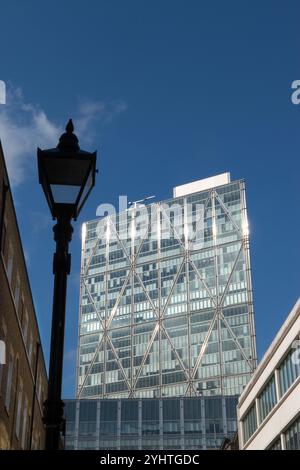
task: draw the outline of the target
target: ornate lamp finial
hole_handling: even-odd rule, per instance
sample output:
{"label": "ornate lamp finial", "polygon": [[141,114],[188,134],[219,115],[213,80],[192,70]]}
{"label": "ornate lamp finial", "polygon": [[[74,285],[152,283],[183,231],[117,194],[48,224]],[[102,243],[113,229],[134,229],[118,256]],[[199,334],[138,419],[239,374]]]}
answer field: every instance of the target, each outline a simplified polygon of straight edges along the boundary
{"label": "ornate lamp finial", "polygon": [[69,120],[65,128],[66,132],[62,134],[59,140],[59,143],[57,147],[61,150],[74,151],[76,151],[80,149],[77,136],[73,134],[74,128],[74,126],[71,118]]}
{"label": "ornate lamp finial", "polygon": [[68,122],[65,129],[68,134],[73,133],[74,129],[74,126],[71,118]]}

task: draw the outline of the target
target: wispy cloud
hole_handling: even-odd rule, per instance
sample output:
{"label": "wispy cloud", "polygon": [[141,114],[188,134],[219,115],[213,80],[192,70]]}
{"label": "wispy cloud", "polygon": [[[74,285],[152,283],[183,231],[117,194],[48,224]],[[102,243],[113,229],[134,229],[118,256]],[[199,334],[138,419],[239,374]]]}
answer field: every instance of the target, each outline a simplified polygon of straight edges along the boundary
{"label": "wispy cloud", "polygon": [[[20,88],[14,88],[10,87],[7,91],[7,99],[6,104],[0,106],[0,137],[6,158],[11,183],[15,186],[19,185],[31,174],[37,146],[42,148],[53,147],[57,144],[58,138],[63,131],[63,126],[49,119],[45,111],[38,105],[27,103]],[[80,99],[78,106],[78,110],[74,118],[76,129],[82,144],[92,144],[97,131],[98,135],[99,127],[109,123],[118,115],[126,110],[127,106],[125,102],[121,101],[100,101],[84,100]]]}
{"label": "wispy cloud", "polygon": [[79,135],[84,136],[84,143],[90,144],[94,141],[95,134],[98,130],[95,124],[99,123],[103,125],[109,124],[116,117],[127,109],[127,104],[122,100],[117,100],[105,102],[99,101],[93,101],[86,99],[84,100],[80,99],[79,103],[78,112],[76,118],[76,129]]}
{"label": "wispy cloud", "polygon": [[52,145],[60,131],[59,127],[49,120],[44,111],[39,108],[25,102],[21,89],[11,89],[7,91],[7,103],[0,107],[0,137],[6,158],[11,183],[16,186],[23,181],[30,170],[31,164],[36,151],[37,146],[45,146]]}
{"label": "wispy cloud", "polygon": [[71,365],[75,364],[76,363],[77,353],[77,349],[73,348],[68,350],[67,350],[64,355],[64,360],[71,363]]}
{"label": "wispy cloud", "polygon": [[30,262],[30,256],[27,250],[25,248],[24,250],[24,255],[27,267],[29,266]]}
{"label": "wispy cloud", "polygon": [[47,229],[48,233],[53,224],[53,222],[51,218],[48,213],[45,213],[41,211],[35,211],[31,210],[28,212],[28,216],[30,224],[31,230],[31,234],[35,236],[35,237],[39,237],[41,231],[46,231]]}

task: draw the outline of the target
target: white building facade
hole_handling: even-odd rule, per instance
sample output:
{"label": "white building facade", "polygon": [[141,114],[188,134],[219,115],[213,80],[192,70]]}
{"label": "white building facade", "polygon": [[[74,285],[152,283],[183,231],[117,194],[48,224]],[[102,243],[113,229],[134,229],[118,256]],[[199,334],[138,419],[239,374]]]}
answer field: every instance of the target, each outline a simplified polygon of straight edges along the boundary
{"label": "white building facade", "polygon": [[293,450],[300,449],[300,325],[300,297],[265,354],[247,386],[241,395],[238,405],[238,423],[239,445],[241,450]]}

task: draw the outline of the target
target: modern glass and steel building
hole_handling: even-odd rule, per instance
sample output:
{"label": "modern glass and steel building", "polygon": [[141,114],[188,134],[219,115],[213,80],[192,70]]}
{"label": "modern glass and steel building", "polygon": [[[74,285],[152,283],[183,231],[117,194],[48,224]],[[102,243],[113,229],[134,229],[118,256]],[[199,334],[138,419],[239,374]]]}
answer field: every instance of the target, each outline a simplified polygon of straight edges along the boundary
{"label": "modern glass and steel building", "polygon": [[105,450],[118,449],[165,450],[169,449],[194,450],[219,448],[225,435],[232,438],[236,430],[236,407],[238,397],[229,396],[225,397],[208,397],[193,397],[146,399],[110,399],[66,400],[65,405],[66,426],[65,449],[100,449]]}
{"label": "modern glass and steel building", "polygon": [[244,180],[230,182],[230,174],[221,175],[174,188],[174,195],[172,199],[144,206],[135,202],[129,209],[84,223],[83,230],[77,384],[77,398],[132,398],[224,396],[240,394],[256,366],[256,351],[249,253],[249,240]]}

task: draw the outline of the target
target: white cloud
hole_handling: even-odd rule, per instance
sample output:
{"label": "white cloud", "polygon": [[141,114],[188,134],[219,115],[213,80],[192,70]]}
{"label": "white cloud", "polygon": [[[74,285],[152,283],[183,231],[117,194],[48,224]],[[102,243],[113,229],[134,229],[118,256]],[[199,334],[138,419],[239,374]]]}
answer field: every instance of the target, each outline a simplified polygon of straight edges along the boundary
{"label": "white cloud", "polygon": [[7,104],[0,107],[0,137],[6,159],[10,180],[12,185],[18,185],[26,178],[26,174],[30,171],[31,164],[36,153],[37,146],[52,146],[61,130],[53,123],[49,121],[43,110],[25,103],[20,89],[7,91]]}
{"label": "white cloud", "polygon": [[[0,106],[0,138],[6,159],[10,180],[12,185],[16,186],[22,183],[31,174],[35,160],[37,147],[46,148],[51,148],[57,145],[58,139],[63,130],[62,126],[50,120],[44,111],[38,105],[34,105],[25,101],[21,88],[10,88],[7,92],[7,97],[6,104]],[[112,119],[126,109],[126,103],[122,101],[99,102],[86,100],[79,103],[78,111],[74,119],[75,131],[78,135],[80,144],[91,144],[94,139],[96,124],[102,125],[110,123]]]}

